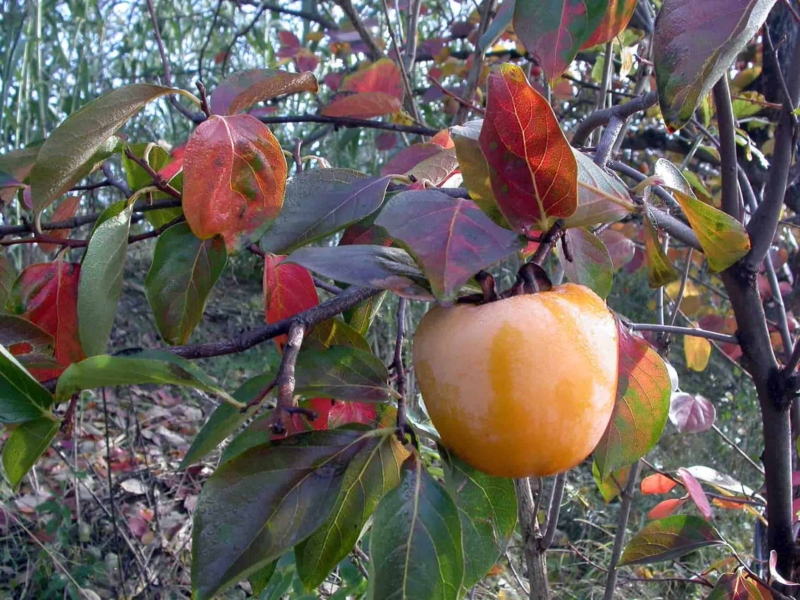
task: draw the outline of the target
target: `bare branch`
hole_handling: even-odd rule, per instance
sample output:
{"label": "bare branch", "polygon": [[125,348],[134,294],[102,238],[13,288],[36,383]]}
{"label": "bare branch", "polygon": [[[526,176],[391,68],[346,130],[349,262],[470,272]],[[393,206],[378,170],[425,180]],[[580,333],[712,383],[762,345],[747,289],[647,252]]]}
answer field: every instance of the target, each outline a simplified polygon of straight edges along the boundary
{"label": "bare branch", "polygon": [[640,111],[645,111],[657,103],[657,96],[656,92],[649,92],[624,104],[617,105],[600,111],[596,111],[587,117],[579,124],[574,133],[571,142],[574,147],[581,147],[585,143],[592,131],[597,128],[608,124],[613,117],[625,120]]}
{"label": "bare branch", "polygon": [[374,61],[387,56],[377,44],[374,38],[364,24],[358,12],[353,5],[352,0],[334,0],[336,4],[340,6],[347,16],[353,25],[354,29],[358,32],[362,40],[369,50],[370,54]]}
{"label": "bare branch", "polygon": [[286,429],[284,422],[285,417],[290,416],[288,410],[297,405],[294,397],[295,383],[295,367],[305,334],[305,326],[301,321],[294,320],[289,324],[288,339],[283,351],[282,359],[274,385],[277,389],[277,402],[271,418],[271,430],[277,434],[285,433]]}
{"label": "bare branch", "polygon": [[629,323],[630,329],[636,331],[645,331],[660,332],[678,335],[698,337],[725,343],[729,343],[738,344],[738,339],[734,336],[706,330],[701,329],[659,324]]}
{"label": "bare branch", "polygon": [[609,563],[605,589],[603,600],[613,600],[615,591],[618,573],[616,568],[622,553],[632,502],[636,484],[641,466],[640,460],[631,467],[625,488],[622,493],[618,523],[611,557]]}

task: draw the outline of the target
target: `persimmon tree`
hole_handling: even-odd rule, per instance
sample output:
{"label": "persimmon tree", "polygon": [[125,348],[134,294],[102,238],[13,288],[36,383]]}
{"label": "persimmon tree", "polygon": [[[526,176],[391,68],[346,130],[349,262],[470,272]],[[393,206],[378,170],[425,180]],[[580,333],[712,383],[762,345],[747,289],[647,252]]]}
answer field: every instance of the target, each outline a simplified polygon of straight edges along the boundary
{"label": "persimmon tree", "polygon": [[[635,322],[618,313],[618,380],[613,414],[588,464],[606,501],[620,498],[619,520],[605,574],[605,598],[611,599],[625,567],[676,559],[707,546],[721,546],[730,558],[680,580],[712,598],[777,598],[795,594],[800,553],[795,536],[800,342],[788,298],[795,282],[797,191],[797,128],[800,76],[797,34],[799,15],[794,0],[660,0],[485,0],[446,31],[420,24],[441,6],[420,0],[377,5],[340,0],[306,11],[263,2],[192,90],[176,87],[154,3],[147,4],[161,63],[161,81],[119,85],[67,115],[38,143],[3,134],[17,148],[0,155],[0,197],[6,204],[0,267],[0,419],[10,431],[1,456],[6,479],[16,487],[53,441],[73,435],[76,407],[84,390],[143,384],[184,386],[220,401],[181,462],[181,470],[205,460],[231,437],[200,496],[192,527],[192,596],[205,600],[246,579],[256,596],[275,584],[281,558],[292,555],[303,588],[313,591],[349,556],[365,571],[359,588],[339,579],[329,597],[452,599],[464,597],[498,562],[518,526],[530,599],[550,598],[546,558],[555,538],[568,471],[547,480],[498,478],[478,471],[446,448],[428,419],[409,362],[415,325],[407,314],[414,303],[481,305],[511,296],[540,292],[566,278],[605,298],[613,291],[615,271],[644,269],[655,299],[652,322]],[[758,465],[766,486],[759,493],[729,476],[697,466],[663,471],[646,460],[670,418],[681,433],[712,429],[715,406],[703,397],[679,391],[666,360],[672,339],[682,339],[687,366],[701,372],[717,350],[750,377],[759,400],[764,450]],[[253,254],[263,263],[263,325],[229,339],[192,343],[211,292],[227,265]],[[153,247],[144,289],[162,343],[150,348],[123,349],[110,346],[129,250],[142,243]],[[336,154],[316,152],[313,140],[289,139],[282,129],[293,122],[382,133],[356,142],[356,150],[389,157],[368,173],[341,167]],[[272,345],[280,352],[280,366],[229,391],[193,362]],[[750,562],[712,522],[712,507],[745,511],[767,531],[767,558]],[[267,69],[239,63],[237,49],[267,11],[303,28],[280,27]],[[192,131],[166,148],[158,138],[122,133],[141,110],[161,103]],[[645,465],[642,494],[674,494],[651,510],[651,522],[627,536],[631,503]],[[367,342],[371,326],[390,321],[397,336],[388,363]],[[111,202],[96,211],[80,198],[93,185],[108,187]],[[775,40],[767,22],[778,15],[789,27]],[[526,373],[533,395],[546,373]],[[706,306],[686,310],[690,296]]]}

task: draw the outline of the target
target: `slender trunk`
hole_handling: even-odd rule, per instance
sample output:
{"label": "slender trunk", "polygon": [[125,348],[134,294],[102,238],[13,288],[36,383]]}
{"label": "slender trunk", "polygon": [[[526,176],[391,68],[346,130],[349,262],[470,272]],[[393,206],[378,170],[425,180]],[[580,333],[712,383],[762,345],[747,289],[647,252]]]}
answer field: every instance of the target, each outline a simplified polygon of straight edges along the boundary
{"label": "slender trunk", "polygon": [[530,589],[529,594],[529,600],[550,600],[550,595],[546,564],[546,551],[539,542],[542,537],[540,531],[532,490],[528,479],[516,479],[515,486],[518,503],[518,513],[523,539],[523,551],[526,561]]}

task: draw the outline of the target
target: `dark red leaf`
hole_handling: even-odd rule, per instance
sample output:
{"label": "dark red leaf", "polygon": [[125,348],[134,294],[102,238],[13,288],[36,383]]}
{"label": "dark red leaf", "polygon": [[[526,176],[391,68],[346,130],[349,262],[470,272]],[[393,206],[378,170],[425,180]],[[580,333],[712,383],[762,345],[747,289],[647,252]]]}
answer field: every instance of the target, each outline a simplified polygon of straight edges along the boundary
{"label": "dark red leaf", "polygon": [[669,418],[681,433],[699,433],[708,430],[713,426],[716,415],[715,405],[702,396],[685,393],[680,393],[672,395]]}
{"label": "dark red leaf", "polygon": [[[61,201],[51,216],[51,221],[55,222],[69,219],[75,216],[80,205],[80,197],[74,196],[70,196]],[[70,229],[59,229],[55,230],[49,230],[45,233],[51,237],[55,237],[63,239],[69,237]],[[56,251],[62,247],[54,244],[39,243],[39,248],[46,253],[51,253]]]}

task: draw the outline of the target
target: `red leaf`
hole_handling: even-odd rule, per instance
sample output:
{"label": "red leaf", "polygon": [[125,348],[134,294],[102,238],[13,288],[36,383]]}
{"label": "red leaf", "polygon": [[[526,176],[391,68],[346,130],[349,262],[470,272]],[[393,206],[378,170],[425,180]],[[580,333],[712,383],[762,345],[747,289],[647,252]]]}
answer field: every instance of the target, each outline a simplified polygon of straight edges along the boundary
{"label": "red leaf", "polygon": [[66,367],[85,358],[79,339],[78,326],[77,301],[80,265],[59,260],[54,262],[31,265],[23,271],[15,283],[11,293],[11,300],[15,312],[35,324],[54,338],[55,358],[61,369],[35,369],[30,372],[41,381],[59,376]]}
{"label": "red leaf", "polygon": [[438,145],[445,149],[450,149],[455,147],[455,143],[450,135],[449,130],[446,129],[441,131],[434,136],[430,139],[430,143]]}
{"label": "red leaf", "polygon": [[347,117],[367,119],[379,116],[394,114],[402,108],[402,101],[394,96],[381,92],[366,92],[357,94],[337,96],[329,106],[323,108],[322,115],[334,117]]}
{"label": "red leaf", "polygon": [[402,101],[404,94],[404,90],[401,73],[397,64],[390,59],[384,58],[363,69],[345,78],[340,87],[340,92],[354,92],[358,93],[373,92],[381,92]]}
{"label": "red leaf", "polygon": [[675,513],[685,502],[687,498],[679,498],[675,499],[668,499],[661,502],[648,512],[647,517],[652,520],[662,519]]}
{"label": "red leaf", "polygon": [[308,72],[294,73],[272,69],[252,69],[235,73],[226,79],[215,89],[211,98],[211,108],[214,113],[220,115],[229,115],[244,111],[259,102],[286,95],[305,91],[313,93],[318,92],[318,83],[314,75]]}
{"label": "red leaf", "polygon": [[186,144],[182,144],[172,149],[174,150],[170,153],[172,160],[157,173],[167,181],[169,181],[175,177],[183,168],[183,163]]}
{"label": "red leaf", "polygon": [[377,415],[375,404],[343,401],[339,401],[334,403],[328,414],[328,428],[332,429],[350,423],[370,424],[374,423]]}
{"label": "red leaf", "polygon": [[714,404],[702,396],[685,393],[680,393],[672,395],[669,418],[681,433],[699,433],[708,430],[713,426],[716,415]]}
{"label": "red leaf", "polygon": [[634,13],[637,5],[637,0],[609,0],[605,15],[602,21],[591,36],[587,42],[583,44],[582,49],[590,48],[596,45],[605,43],[613,39],[626,28]]}
{"label": "red leaf", "polygon": [[701,485],[693,475],[683,467],[678,470],[678,475],[683,482],[690,496],[706,520],[710,520],[712,516],[712,509]]}
{"label": "red leaf", "polygon": [[241,114],[225,117],[213,116],[198,126],[188,141],[184,163],[184,181],[183,206],[187,221],[195,235],[201,239],[207,239],[219,234],[224,237],[228,251],[234,251],[250,239],[259,235],[279,215],[283,202],[287,170],[286,162],[279,143],[266,126],[250,115]]}
{"label": "red leaf", "polygon": [[[51,217],[51,221],[55,222],[69,219],[75,216],[80,205],[80,197],[75,196],[71,196],[64,199],[56,208]],[[56,230],[49,230],[45,232],[48,236],[63,239],[68,237],[71,229],[58,229]],[[61,246],[54,244],[39,243],[39,248],[46,253],[56,252]]]}
{"label": "red leaf", "polygon": [[390,175],[401,175],[406,174],[422,161],[443,151],[441,146],[430,142],[413,144],[404,148],[392,157],[381,170],[381,175],[385,176]]}
{"label": "red leaf", "polygon": [[376,149],[383,151],[387,151],[392,149],[397,146],[398,141],[397,134],[390,132],[385,132],[376,136],[375,143]]}
{"label": "red leaf", "polygon": [[488,105],[479,141],[489,166],[492,188],[500,210],[512,226],[519,231],[526,231],[534,225],[545,231],[555,219],[568,217],[576,211],[578,203],[577,174],[577,162],[548,102],[529,85],[521,68],[511,64],[505,64],[488,76]]}
{"label": "red leaf", "polygon": [[434,294],[441,300],[452,301],[457,295],[460,289],[474,274],[522,249],[523,243],[520,237],[494,223],[470,200],[452,198],[438,191],[404,191],[388,200],[375,223],[385,228],[393,238],[401,240],[419,260],[429,279]]}
{"label": "red leaf", "polygon": [[279,31],[278,36],[281,43],[281,46],[276,53],[277,56],[283,58],[290,58],[295,56],[300,51],[301,43],[297,36],[291,32],[287,31]]}
{"label": "red leaf", "polygon": [[350,226],[345,230],[338,245],[377,245],[387,247],[392,245],[393,241],[384,228],[373,225],[368,225],[358,222]]}
{"label": "red leaf", "polygon": [[647,476],[641,481],[641,492],[646,495],[665,494],[672,490],[677,484],[674,480],[659,473],[658,473]]}
{"label": "red leaf", "polygon": [[[273,323],[292,316],[314,307],[318,304],[318,297],[313,280],[309,272],[302,266],[290,263],[283,263],[285,256],[277,256],[268,254],[265,259],[265,265],[263,287],[266,322]],[[274,339],[280,351],[286,342],[287,336],[283,335]]]}
{"label": "red leaf", "polygon": [[295,58],[295,62],[299,71],[306,72],[311,72],[315,70],[319,64],[319,58],[307,49],[302,49]]}

